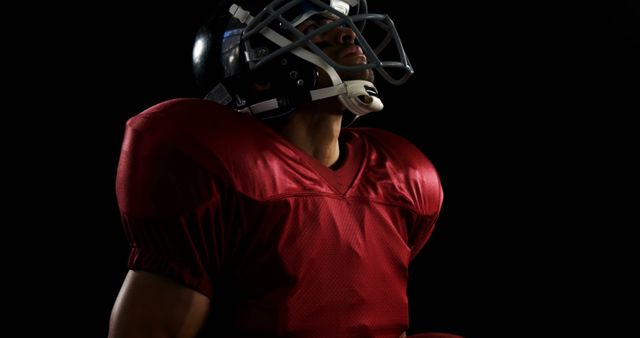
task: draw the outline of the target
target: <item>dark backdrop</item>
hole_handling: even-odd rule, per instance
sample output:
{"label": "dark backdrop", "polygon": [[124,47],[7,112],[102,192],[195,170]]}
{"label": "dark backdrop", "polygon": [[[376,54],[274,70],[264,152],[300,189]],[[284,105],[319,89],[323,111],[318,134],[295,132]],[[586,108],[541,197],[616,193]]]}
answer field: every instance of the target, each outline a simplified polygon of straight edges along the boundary
{"label": "dark backdrop", "polygon": [[[438,3],[409,1],[371,1],[370,11],[391,13],[417,74],[404,86],[395,88],[379,81],[386,109],[362,119],[358,125],[379,126],[404,135],[418,145],[439,170],[446,194],[441,217],[430,241],[411,267],[410,297],[412,330],[419,331],[447,331],[473,337],[546,335],[552,330],[569,333],[604,321],[589,310],[597,300],[607,303],[608,296],[599,296],[594,278],[618,274],[612,259],[601,258],[608,239],[601,227],[621,223],[613,220],[629,202],[614,198],[629,157],[633,128],[627,117],[638,112],[637,63],[640,42],[638,5],[633,2],[586,1],[579,5],[497,3],[470,1]],[[177,3],[151,5],[106,3],[67,7],[58,4],[38,9],[42,13],[30,21],[38,30],[22,42],[35,50],[26,57],[29,72],[20,83],[29,95],[20,101],[27,120],[20,130],[33,137],[37,144],[17,153],[16,162],[30,163],[21,173],[30,177],[15,199],[26,202],[24,239],[37,236],[45,252],[24,256],[29,263],[20,265],[18,284],[29,287],[15,312],[49,323],[47,329],[71,336],[106,336],[110,309],[126,271],[128,249],[120,223],[114,191],[115,173],[126,119],[167,98],[199,96],[191,75],[191,48],[194,34],[213,5],[206,2],[184,1]],[[617,318],[607,329],[616,328],[626,317]],[[623,256],[626,246],[618,246],[616,257]],[[567,314],[578,314],[579,320],[568,320]],[[586,282],[591,292],[579,291]],[[39,330],[39,324],[22,330]]]}

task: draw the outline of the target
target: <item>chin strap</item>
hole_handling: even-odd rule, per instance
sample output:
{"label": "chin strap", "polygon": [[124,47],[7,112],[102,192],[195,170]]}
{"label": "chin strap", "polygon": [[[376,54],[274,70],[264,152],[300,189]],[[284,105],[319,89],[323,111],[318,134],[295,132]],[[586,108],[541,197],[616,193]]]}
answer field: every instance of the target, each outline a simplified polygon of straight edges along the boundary
{"label": "chin strap", "polygon": [[[354,114],[356,118],[371,112],[383,110],[383,104],[378,95],[377,89],[371,82],[363,80],[356,80],[342,81],[336,70],[320,57],[306,49],[299,47],[291,50],[291,53],[317,66],[328,74],[334,86],[309,91],[313,101],[337,96],[341,103],[350,111]],[[248,112],[255,115],[268,111],[279,108],[279,101],[276,97],[272,99],[260,102],[239,110],[242,112]],[[290,40],[268,27],[265,27],[259,32],[265,37],[279,46],[284,47],[292,43]],[[232,15],[242,23],[249,23],[253,18],[249,12],[234,4],[228,9]]]}
{"label": "chin strap", "polygon": [[371,82],[363,80],[349,80],[333,86],[310,91],[311,95],[311,101],[337,96],[343,105],[351,112],[358,117],[374,111],[379,111],[383,109],[383,104],[377,95],[377,90]]}

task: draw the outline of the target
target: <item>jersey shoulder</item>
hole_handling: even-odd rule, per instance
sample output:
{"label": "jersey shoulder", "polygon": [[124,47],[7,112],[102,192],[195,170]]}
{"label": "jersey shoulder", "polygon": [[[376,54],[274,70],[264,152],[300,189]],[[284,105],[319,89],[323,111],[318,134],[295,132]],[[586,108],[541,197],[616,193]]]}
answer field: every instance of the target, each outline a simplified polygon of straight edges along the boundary
{"label": "jersey shoulder", "polygon": [[127,121],[127,128],[134,129],[139,132],[153,134],[170,142],[177,137],[183,137],[187,134],[198,136],[204,133],[208,135],[216,135],[231,130],[241,129],[239,124],[248,125],[257,122],[248,116],[239,113],[227,107],[211,101],[193,98],[180,98],[162,102],[148,108]]}
{"label": "jersey shoulder", "polygon": [[[121,164],[127,169],[128,158],[133,163],[139,162],[135,158],[154,158],[149,163],[155,163],[147,170],[154,171],[161,171],[161,167],[170,167],[169,163],[183,162],[186,157],[192,165],[190,170],[205,170],[208,174],[241,193],[261,199],[276,195],[291,193],[300,186],[301,177],[312,177],[312,170],[306,167],[304,161],[299,154],[270,128],[260,121],[214,102],[197,99],[177,99],[164,102],[149,108],[128,121],[122,149]],[[185,170],[178,171],[184,175]]]}
{"label": "jersey shoulder", "polygon": [[224,143],[221,131],[227,129],[240,129],[231,126],[239,123],[236,112],[212,102],[196,99],[175,99],[155,105],[128,120],[121,149],[116,182],[116,189],[120,209],[129,214],[143,215],[180,214],[185,210],[189,210],[209,199],[214,195],[212,180],[225,178],[225,171],[216,157],[215,143]]}
{"label": "jersey shoulder", "polygon": [[429,170],[434,170],[433,165],[428,157],[414,144],[404,137],[386,130],[375,128],[358,128],[357,131],[368,140],[370,145],[374,146],[376,150],[380,151],[396,153],[402,156],[397,160],[401,160],[405,164],[411,164],[422,167]]}
{"label": "jersey shoulder", "polygon": [[356,128],[356,132],[367,142],[369,155],[367,167],[378,172],[373,177],[383,176],[393,183],[393,188],[397,189],[397,193],[407,198],[407,202],[421,214],[428,214],[437,213],[441,207],[443,196],[439,174],[431,161],[420,149],[407,139],[394,133],[385,130],[374,128]]}
{"label": "jersey shoulder", "polygon": [[274,132],[265,125],[247,114],[243,114],[214,102],[200,99],[173,99],[151,107],[129,120],[127,124],[127,130],[169,145],[180,150],[197,162],[209,167],[215,162],[235,162],[248,160],[262,152],[273,149],[276,145]]}

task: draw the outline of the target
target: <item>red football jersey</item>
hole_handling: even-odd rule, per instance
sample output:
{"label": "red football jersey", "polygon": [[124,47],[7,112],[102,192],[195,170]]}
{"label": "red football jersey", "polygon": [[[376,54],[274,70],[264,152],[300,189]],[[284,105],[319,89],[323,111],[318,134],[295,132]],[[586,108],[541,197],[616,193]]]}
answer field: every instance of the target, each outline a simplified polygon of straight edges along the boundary
{"label": "red football jersey", "polygon": [[408,327],[407,279],[409,262],[427,241],[441,208],[442,192],[438,175],[430,162],[418,149],[403,138],[381,130],[362,128],[343,129],[340,139],[343,158],[337,168],[327,168],[259,121],[212,102],[195,99],[180,99],[163,102],[128,120],[117,176],[117,195],[125,230],[132,249],[128,267],[165,275],[209,297],[212,305],[209,324],[213,332],[225,332],[244,337],[397,337]]}

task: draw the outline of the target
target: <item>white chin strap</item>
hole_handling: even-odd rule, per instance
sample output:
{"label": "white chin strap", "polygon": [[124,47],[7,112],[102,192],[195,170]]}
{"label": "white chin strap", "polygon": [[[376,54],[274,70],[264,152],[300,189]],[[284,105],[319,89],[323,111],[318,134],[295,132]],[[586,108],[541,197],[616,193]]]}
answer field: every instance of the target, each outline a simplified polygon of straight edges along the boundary
{"label": "white chin strap", "polygon": [[[383,109],[383,104],[377,95],[377,90],[373,83],[363,80],[355,80],[343,81],[337,73],[334,68],[317,55],[303,48],[299,47],[290,51],[295,55],[319,67],[328,74],[334,86],[309,91],[311,95],[311,101],[314,101],[337,96],[344,107],[353,113],[357,118],[371,112],[376,112]],[[256,114],[275,109],[279,107],[277,98],[268,100],[254,104],[242,110]],[[265,37],[279,46],[283,47],[292,43],[290,40],[268,27],[264,27],[260,32]],[[253,18],[249,12],[234,4],[230,7],[229,11],[233,16],[243,23],[249,23]]]}
{"label": "white chin strap", "polygon": [[376,96],[370,94],[377,94],[376,89],[371,82],[363,80],[349,80],[333,86],[310,91],[311,95],[312,101],[337,96],[342,104],[357,117],[364,115],[371,112],[383,110],[383,102]]}

